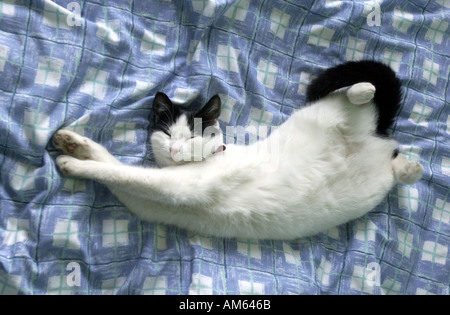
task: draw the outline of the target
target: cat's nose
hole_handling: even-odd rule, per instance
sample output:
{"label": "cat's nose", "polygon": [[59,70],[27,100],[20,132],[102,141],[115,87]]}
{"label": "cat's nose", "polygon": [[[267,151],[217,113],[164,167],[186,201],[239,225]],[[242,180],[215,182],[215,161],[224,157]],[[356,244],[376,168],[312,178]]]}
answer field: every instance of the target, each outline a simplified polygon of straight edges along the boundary
{"label": "cat's nose", "polygon": [[180,149],[176,147],[172,146],[171,146],[169,150],[170,150],[171,154],[174,155],[180,152]]}

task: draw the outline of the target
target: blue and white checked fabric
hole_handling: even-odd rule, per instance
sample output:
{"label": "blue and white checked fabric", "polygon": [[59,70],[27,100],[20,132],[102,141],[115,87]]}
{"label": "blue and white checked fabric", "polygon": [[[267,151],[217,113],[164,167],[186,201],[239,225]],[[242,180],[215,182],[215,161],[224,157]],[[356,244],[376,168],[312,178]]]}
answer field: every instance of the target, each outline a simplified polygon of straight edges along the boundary
{"label": "blue and white checked fabric", "polygon": [[[409,0],[400,2],[311,0],[144,0],[34,0],[2,0],[0,4],[0,243],[0,294],[449,294],[450,264],[450,105],[449,77],[450,55],[449,26],[450,6],[447,0]],[[220,94],[224,104],[220,126],[278,126],[303,105],[305,88],[319,70],[348,60],[375,59],[389,64],[402,80],[405,95],[401,112],[393,128],[394,136],[410,159],[419,161],[426,167],[423,180],[412,186],[397,185],[376,209],[362,218],[313,237],[287,242],[217,239],[161,225],[142,222],[124,208],[104,186],[94,182],[64,178],[57,171],[54,160],[57,153],[49,142],[55,130],[65,127],[90,137],[104,145],[123,162],[136,165],[152,165],[151,149],[148,142],[152,100],[156,91],[164,91],[178,103],[198,107],[215,94]]]}

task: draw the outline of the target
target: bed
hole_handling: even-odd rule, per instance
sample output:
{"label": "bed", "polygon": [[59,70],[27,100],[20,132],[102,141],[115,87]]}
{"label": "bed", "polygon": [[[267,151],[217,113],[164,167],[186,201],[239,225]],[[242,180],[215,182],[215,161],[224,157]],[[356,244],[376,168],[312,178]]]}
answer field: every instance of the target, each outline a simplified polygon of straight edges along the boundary
{"label": "bed", "polygon": [[[80,0],[2,0],[0,6],[0,294],[313,294],[449,294],[450,268],[450,106],[449,75],[450,55],[449,26],[450,6],[447,0],[410,0],[402,2],[310,0],[185,0]],[[55,165],[56,151],[50,140],[56,129],[67,128],[100,142],[125,164],[154,166],[149,140],[152,124],[152,102],[156,91],[164,91],[179,105],[199,109],[212,95],[219,94],[222,100],[221,128],[278,126],[297,109],[305,106],[305,88],[319,71],[348,60],[374,59],[390,65],[402,81],[404,96],[401,111],[392,129],[393,136],[410,160],[419,161],[425,168],[424,178],[413,186],[397,185],[375,209],[361,218],[312,237],[291,241],[258,241],[214,238],[159,224],[143,222],[133,215],[103,186],[94,182],[62,177]]]}

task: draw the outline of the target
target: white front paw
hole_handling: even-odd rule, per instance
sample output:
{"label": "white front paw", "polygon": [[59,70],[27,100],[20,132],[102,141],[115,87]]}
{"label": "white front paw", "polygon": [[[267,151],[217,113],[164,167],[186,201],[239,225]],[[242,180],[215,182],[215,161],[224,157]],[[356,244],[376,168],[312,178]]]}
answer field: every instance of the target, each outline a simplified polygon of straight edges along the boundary
{"label": "white front paw", "polygon": [[56,158],[56,163],[60,171],[66,176],[75,176],[79,175],[79,171],[81,167],[80,163],[81,161],[73,157],[66,155],[61,155]]}
{"label": "white front paw", "polygon": [[375,86],[370,83],[364,82],[360,83],[358,83],[353,85],[347,92],[347,96],[352,104],[359,105],[365,104],[372,100],[374,98],[375,92],[376,91]]}
{"label": "white front paw", "polygon": [[91,149],[90,140],[74,132],[67,130],[58,130],[53,138],[53,145],[60,150],[65,154],[75,157],[82,160],[91,159]]}

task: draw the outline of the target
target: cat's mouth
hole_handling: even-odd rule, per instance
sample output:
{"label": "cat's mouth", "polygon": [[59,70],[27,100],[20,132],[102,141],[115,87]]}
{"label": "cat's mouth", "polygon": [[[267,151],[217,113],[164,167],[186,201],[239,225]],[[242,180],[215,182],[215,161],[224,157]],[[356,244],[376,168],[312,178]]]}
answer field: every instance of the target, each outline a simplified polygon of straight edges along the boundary
{"label": "cat's mouth", "polygon": [[[201,155],[183,154],[183,150],[178,150],[169,149],[168,154],[165,158],[168,163],[173,164],[179,165],[191,162],[200,162],[205,160],[206,158],[205,157]],[[218,146],[214,153],[213,151],[211,155],[211,156],[216,155],[214,154],[223,153],[226,149],[226,145],[220,145],[222,146]]]}
{"label": "cat's mouth", "polygon": [[215,153],[220,153],[225,151],[226,150],[226,146],[225,145],[221,145],[223,146],[219,146],[216,150]]}

